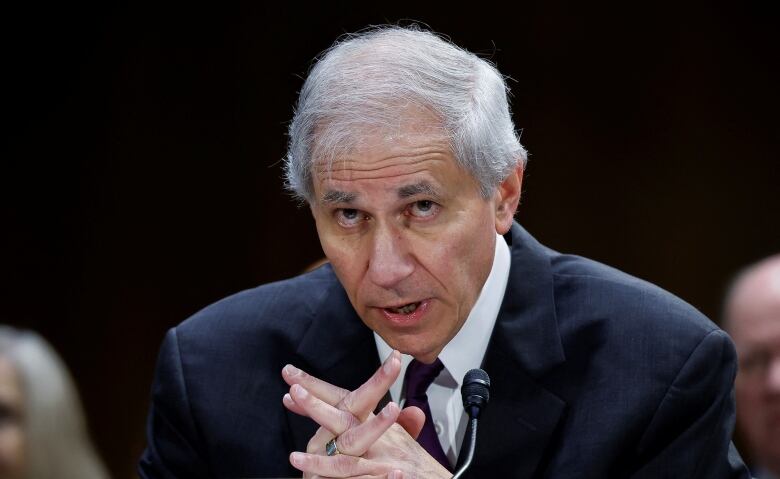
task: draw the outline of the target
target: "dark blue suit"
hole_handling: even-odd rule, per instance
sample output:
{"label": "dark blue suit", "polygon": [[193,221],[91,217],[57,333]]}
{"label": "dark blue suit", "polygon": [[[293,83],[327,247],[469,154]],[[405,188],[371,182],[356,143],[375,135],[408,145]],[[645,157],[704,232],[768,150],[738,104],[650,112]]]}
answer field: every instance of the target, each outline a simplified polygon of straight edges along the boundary
{"label": "dark blue suit", "polygon": [[[480,422],[478,445],[470,477],[633,478],[704,478],[749,477],[730,441],[734,420],[733,383],[736,367],[734,347],[728,337],[695,309],[657,287],[590,260],[549,251],[515,223],[509,236],[512,260],[507,290],[483,366],[492,378],[491,402]],[[354,390],[380,366],[372,333],[358,318],[329,265],[308,274],[240,293],[207,307],[167,334],[159,358],[148,425],[149,444],[138,467],[143,478],[258,477],[301,476],[287,461],[291,450],[304,450],[317,425],[285,410],[280,399],[288,389],[279,372],[286,363],[294,364],[331,383]]]}

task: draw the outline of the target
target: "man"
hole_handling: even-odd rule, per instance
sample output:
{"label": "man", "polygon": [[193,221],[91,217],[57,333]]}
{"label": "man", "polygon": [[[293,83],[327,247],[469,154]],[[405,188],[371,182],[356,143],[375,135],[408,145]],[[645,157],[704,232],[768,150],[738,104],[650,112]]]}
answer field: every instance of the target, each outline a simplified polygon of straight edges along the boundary
{"label": "man", "polygon": [[744,477],[746,470],[730,445],[733,417],[734,350],[728,337],[690,306],[651,285],[594,262],[546,249],[513,220],[519,199],[526,156],[511,122],[504,79],[492,65],[428,32],[392,27],[371,30],[338,43],[315,64],[303,87],[290,132],[287,178],[290,188],[310,206],[329,265],[299,277],[240,293],[205,309],[168,333],[160,354],[149,421],[149,445],[139,466],[142,477],[266,477],[300,475],[307,477],[451,477],[466,428],[458,390],[465,371],[481,365],[492,377],[491,403],[481,416],[476,454],[468,477],[707,477]]}
{"label": "man", "polygon": [[749,449],[750,456],[755,462],[755,476],[764,479],[780,477],[780,255],[775,255],[745,269],[734,282],[727,296],[724,312],[725,325],[734,339],[739,358],[740,368],[736,379],[737,425]]}

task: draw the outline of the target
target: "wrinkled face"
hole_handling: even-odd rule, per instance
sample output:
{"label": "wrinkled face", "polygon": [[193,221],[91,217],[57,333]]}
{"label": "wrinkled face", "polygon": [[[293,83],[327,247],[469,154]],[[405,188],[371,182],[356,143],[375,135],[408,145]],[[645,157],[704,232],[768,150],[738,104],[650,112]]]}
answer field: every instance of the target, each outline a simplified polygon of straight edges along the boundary
{"label": "wrinkled face", "polygon": [[8,359],[0,357],[0,479],[19,479],[25,477],[25,436],[23,426],[23,395],[15,369]]}
{"label": "wrinkled face", "polygon": [[470,174],[458,166],[446,141],[430,129],[427,118],[420,116],[402,127],[393,136],[376,134],[363,138],[360,146],[332,162],[330,174],[322,167],[315,169],[313,212],[322,246],[353,306],[366,325],[377,333],[392,347],[426,362],[432,362],[441,350],[455,335],[465,321],[491,269],[497,232],[504,234],[510,227],[520,188],[520,169],[501,185],[491,199],[480,196],[478,183]]}
{"label": "wrinkled face", "polygon": [[736,346],[739,359],[739,370],[736,382],[736,396],[739,427],[759,461],[775,471],[780,471],[780,283],[774,291],[762,281],[753,281],[741,289],[741,293],[737,296],[731,309],[731,334]]}

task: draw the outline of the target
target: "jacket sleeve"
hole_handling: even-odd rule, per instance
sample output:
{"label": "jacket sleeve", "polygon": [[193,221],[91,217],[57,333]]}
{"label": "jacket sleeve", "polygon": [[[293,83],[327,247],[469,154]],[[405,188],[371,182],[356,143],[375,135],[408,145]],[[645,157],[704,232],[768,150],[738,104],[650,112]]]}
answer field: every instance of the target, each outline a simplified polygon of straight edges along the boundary
{"label": "jacket sleeve", "polygon": [[139,461],[138,470],[141,479],[203,478],[210,477],[209,470],[204,458],[203,443],[193,418],[187,392],[187,387],[182,364],[176,330],[172,328],[165,337],[158,359],[152,390],[152,398],[147,425],[147,447]]}
{"label": "jacket sleeve", "polygon": [[639,468],[630,476],[637,479],[644,478],[677,477],[714,479],[725,478],[749,478],[750,474],[731,442],[735,419],[735,407],[733,385],[736,372],[736,354],[731,340],[723,331],[715,330],[705,336],[692,352],[681,368],[658,407],[638,446]]}

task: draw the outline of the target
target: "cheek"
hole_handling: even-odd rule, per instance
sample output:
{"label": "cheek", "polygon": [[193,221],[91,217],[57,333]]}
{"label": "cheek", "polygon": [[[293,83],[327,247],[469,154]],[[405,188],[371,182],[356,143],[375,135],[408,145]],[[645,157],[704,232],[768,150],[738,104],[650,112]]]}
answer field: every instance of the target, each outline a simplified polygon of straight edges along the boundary
{"label": "cheek", "polygon": [[349,265],[350,262],[355,260],[358,250],[357,246],[354,241],[350,237],[340,236],[331,231],[329,226],[323,226],[322,221],[317,221],[316,226],[318,235],[323,252],[332,265],[339,270],[345,270],[345,266]]}
{"label": "cheek", "polygon": [[480,222],[469,221],[454,225],[438,237],[440,239],[429,242],[424,256],[427,263],[450,292],[459,296],[459,302],[471,302],[475,300],[490,271],[493,257],[493,248],[489,247],[494,241],[495,233],[490,222]]}
{"label": "cheek", "polygon": [[353,296],[356,283],[359,281],[357,263],[342,251],[338,249],[327,250],[323,248],[328,259],[340,283],[343,285],[349,296]]}
{"label": "cheek", "polygon": [[753,428],[759,423],[763,423],[764,421],[762,412],[764,407],[762,405],[763,389],[760,383],[753,381],[747,381],[742,378],[738,378],[735,384],[737,411],[740,421],[746,426]]}
{"label": "cheek", "polygon": [[748,379],[739,374],[735,381],[735,390],[737,398],[744,401],[748,401],[752,402],[756,398],[760,396],[759,391],[760,387],[760,383]]}
{"label": "cheek", "polygon": [[330,263],[339,281],[343,286],[351,300],[355,300],[360,282],[365,272],[365,266],[360,257],[360,250],[359,245],[347,238],[335,236],[325,236],[321,235],[320,238],[321,245],[326,257]]}
{"label": "cheek", "polygon": [[20,427],[7,426],[0,429],[0,471],[5,475],[1,476],[13,478],[18,477],[22,477],[21,473],[24,469],[25,456],[24,445],[24,433]]}

